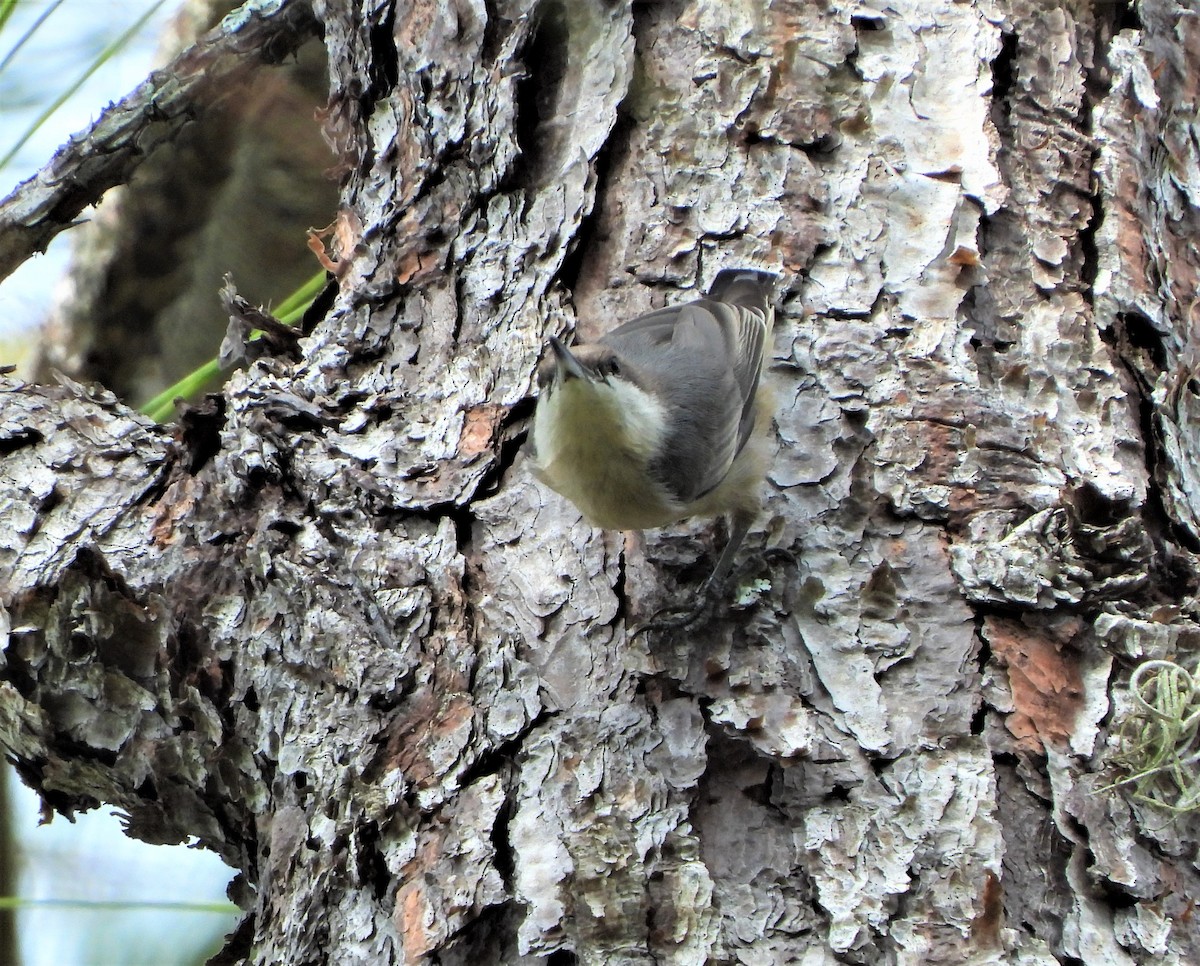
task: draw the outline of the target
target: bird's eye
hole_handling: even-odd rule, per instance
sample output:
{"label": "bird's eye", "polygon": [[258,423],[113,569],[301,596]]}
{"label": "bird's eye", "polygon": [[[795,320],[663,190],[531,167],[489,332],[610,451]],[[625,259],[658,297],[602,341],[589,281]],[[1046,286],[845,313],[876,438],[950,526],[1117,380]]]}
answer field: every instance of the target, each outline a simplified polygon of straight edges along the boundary
{"label": "bird's eye", "polygon": [[606,370],[606,374],[613,375],[620,375],[620,366],[616,359],[612,359],[607,363]]}

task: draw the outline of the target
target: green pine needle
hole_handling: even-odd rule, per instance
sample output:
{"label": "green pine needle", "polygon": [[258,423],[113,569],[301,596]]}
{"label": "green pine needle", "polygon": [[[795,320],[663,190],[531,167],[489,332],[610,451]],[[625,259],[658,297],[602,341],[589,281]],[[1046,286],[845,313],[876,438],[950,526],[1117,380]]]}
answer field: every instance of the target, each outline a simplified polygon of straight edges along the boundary
{"label": "green pine needle", "polygon": [[[63,90],[45,110],[40,114],[0,161],[0,169],[6,167],[19,151],[46,121],[105,63],[124,48],[166,1],[158,0],[125,31],[100,52],[83,73],[73,84]],[[6,18],[9,12],[0,7],[0,17]]]}
{"label": "green pine needle", "polygon": [[221,372],[218,360],[214,358],[195,370],[189,373],[142,405],[140,411],[158,423],[167,421],[174,413],[175,399],[191,400],[196,398],[220,378]]}
{"label": "green pine needle", "polygon": [[1127,775],[1104,790],[1131,785],[1134,799],[1174,813],[1186,813],[1200,809],[1200,698],[1200,684],[1187,669],[1171,661],[1153,660],[1141,664],[1130,677],[1129,692],[1133,705],[1116,729],[1117,750],[1112,759]]}
{"label": "green pine needle", "polygon": [[[139,407],[141,412],[157,422],[165,422],[174,416],[176,399],[192,400],[219,381],[221,374],[218,359],[213,358]],[[307,309],[326,283],[326,272],[321,270],[282,301],[276,310],[275,315],[281,322],[290,325],[300,320]],[[251,335],[252,340],[258,338],[261,333],[256,332]]]}
{"label": "green pine needle", "polygon": [[171,912],[187,912],[229,915],[239,913],[238,908],[232,904],[223,902],[177,902],[122,900],[115,901],[72,899],[33,899],[16,896],[0,896],[0,910],[19,910],[43,908],[73,908],[91,911],[126,911],[145,910]]}
{"label": "green pine needle", "polygon": [[[16,55],[41,26],[44,22],[65,0],[53,0],[40,14],[4,57],[0,62],[0,75],[5,70]],[[16,8],[17,0],[0,0],[0,31],[2,31],[5,23]]]}
{"label": "green pine needle", "polygon": [[0,0],[0,29],[1,31],[12,15],[16,8],[18,0]]}

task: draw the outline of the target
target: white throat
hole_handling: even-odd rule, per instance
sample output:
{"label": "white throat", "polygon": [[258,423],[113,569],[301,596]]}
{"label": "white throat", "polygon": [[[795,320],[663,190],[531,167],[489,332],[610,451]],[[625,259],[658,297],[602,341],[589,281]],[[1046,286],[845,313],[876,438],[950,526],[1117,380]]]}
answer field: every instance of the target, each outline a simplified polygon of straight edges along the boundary
{"label": "white throat", "polygon": [[603,528],[634,529],[661,526],[680,518],[680,508],[649,475],[648,463],[661,449],[667,426],[665,408],[656,398],[625,379],[611,378],[607,383],[571,378],[557,382],[539,401],[533,425],[538,474],[543,481],[576,504],[590,522]]}

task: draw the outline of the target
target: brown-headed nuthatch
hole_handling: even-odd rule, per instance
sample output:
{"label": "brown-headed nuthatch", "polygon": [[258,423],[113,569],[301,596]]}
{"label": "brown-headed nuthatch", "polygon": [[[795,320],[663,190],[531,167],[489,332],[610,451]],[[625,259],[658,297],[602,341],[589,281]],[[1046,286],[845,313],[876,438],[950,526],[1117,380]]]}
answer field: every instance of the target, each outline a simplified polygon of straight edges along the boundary
{"label": "brown-headed nuthatch", "polygon": [[622,324],[593,343],[567,348],[557,337],[549,339],[552,352],[539,369],[540,392],[533,429],[537,477],[573,502],[591,524],[603,528],[630,530],[661,527],[689,517],[729,513],[730,537],[707,584],[716,587],[728,574],[735,554],[760,506],[760,486],[766,470],[770,413],[766,392],[759,392],[760,375],[771,346],[776,275],[747,268],[719,271],[705,298],[675,307],[664,308]]}

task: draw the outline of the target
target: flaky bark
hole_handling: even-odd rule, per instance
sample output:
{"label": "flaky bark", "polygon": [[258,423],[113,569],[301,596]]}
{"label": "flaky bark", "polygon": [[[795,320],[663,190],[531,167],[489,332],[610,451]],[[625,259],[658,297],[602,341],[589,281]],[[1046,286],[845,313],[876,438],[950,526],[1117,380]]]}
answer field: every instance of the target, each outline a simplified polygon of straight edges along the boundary
{"label": "flaky bark", "polygon": [[[0,691],[0,740],[60,811],[110,800],[129,812],[131,833],[160,842],[194,836],[242,870],[246,920],[226,953],[256,963],[537,962],[568,951],[583,963],[1195,963],[1196,825],[1131,805],[1106,772],[1108,716],[1135,660],[1194,648],[1197,511],[1192,310],[1200,23],[1178,3],[896,2],[877,14],[857,4],[459,2],[320,9],[334,77],[329,125],[351,170],[340,217],[340,295],[296,364],[263,359],[170,439],[116,404],[73,387],[8,387],[0,410],[10,637]],[[585,528],[572,508],[534,482],[519,451],[535,363],[547,333],[602,331],[616,319],[689,295],[723,265],[779,267],[789,276],[774,348],[779,446],[755,543],[794,555],[748,566],[723,618],[678,635],[632,637],[631,625],[696,588],[714,528],[703,522],[630,542]]]}

